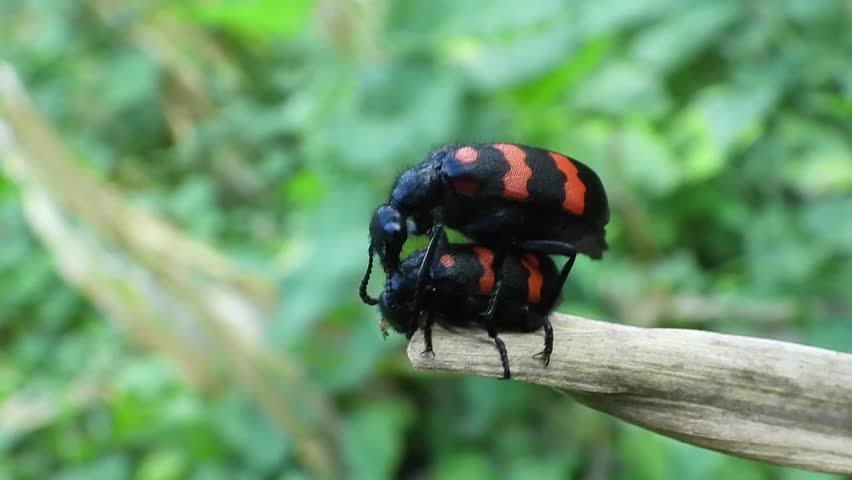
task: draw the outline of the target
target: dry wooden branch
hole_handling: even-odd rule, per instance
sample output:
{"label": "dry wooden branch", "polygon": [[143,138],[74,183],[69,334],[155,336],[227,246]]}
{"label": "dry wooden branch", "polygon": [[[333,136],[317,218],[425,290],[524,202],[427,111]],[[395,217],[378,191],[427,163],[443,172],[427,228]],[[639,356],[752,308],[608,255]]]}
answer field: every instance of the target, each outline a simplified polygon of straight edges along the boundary
{"label": "dry wooden branch", "polygon": [[[560,388],[590,407],[667,436],[699,446],[747,458],[819,471],[852,474],[852,355],[785,342],[691,330],[632,327],[554,313],[552,317],[555,339],[552,361],[546,369],[532,356],[543,348],[543,334],[500,334],[507,346],[513,379]],[[435,358],[421,357],[422,336],[419,332],[408,346],[408,356],[415,367],[499,377],[502,371],[496,349],[486,335],[477,331],[447,331],[436,327],[433,334]]]}

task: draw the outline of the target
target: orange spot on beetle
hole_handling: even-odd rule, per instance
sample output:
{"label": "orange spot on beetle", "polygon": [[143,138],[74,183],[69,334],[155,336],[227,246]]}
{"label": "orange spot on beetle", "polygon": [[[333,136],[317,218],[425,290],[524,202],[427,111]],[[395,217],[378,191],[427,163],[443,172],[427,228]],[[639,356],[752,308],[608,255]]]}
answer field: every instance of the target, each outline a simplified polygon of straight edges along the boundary
{"label": "orange spot on beetle", "polygon": [[446,268],[452,268],[455,264],[455,260],[452,255],[448,254],[445,254],[441,256],[439,260],[441,265],[445,267]]}
{"label": "orange spot on beetle", "polygon": [[467,164],[476,162],[478,158],[478,151],[470,146],[465,146],[456,150],[454,155],[457,160],[463,163]]}
{"label": "orange spot on beetle", "polygon": [[564,186],[565,190],[565,197],[563,205],[563,209],[577,215],[583,215],[585,204],[585,197],[586,187],[578,175],[578,170],[576,166],[573,162],[563,155],[553,152],[549,152],[550,157],[552,158],[557,168],[565,174],[566,178]]}
{"label": "orange spot on beetle", "polygon": [[475,195],[479,188],[479,183],[472,179],[457,179],[452,182],[453,188],[459,193],[463,195],[470,196]]}
{"label": "orange spot on beetle", "polygon": [[483,295],[488,295],[492,292],[495,282],[495,276],[493,268],[493,263],[494,255],[492,250],[484,247],[473,247],[473,249],[478,258],[479,262],[483,268],[483,272],[479,280],[480,293]]}
{"label": "orange spot on beetle", "polygon": [[494,144],[494,148],[500,151],[509,165],[509,170],[505,175],[503,179],[504,189],[503,195],[507,198],[521,200],[527,199],[529,195],[527,184],[532,175],[532,171],[526,161],[527,157],[526,153],[518,146],[510,144]]}
{"label": "orange spot on beetle", "polygon": [[538,304],[541,300],[541,296],[543,284],[543,277],[541,272],[539,269],[539,258],[532,254],[526,254],[522,256],[521,262],[528,271],[529,275],[528,280],[528,301],[533,304]]}

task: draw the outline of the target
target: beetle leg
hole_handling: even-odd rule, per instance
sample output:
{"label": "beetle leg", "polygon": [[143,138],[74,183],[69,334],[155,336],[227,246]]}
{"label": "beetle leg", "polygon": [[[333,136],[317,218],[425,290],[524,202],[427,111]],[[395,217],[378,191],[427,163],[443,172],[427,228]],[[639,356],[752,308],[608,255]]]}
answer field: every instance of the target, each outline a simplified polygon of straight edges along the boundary
{"label": "beetle leg", "polygon": [[548,318],[544,316],[543,328],[545,332],[545,345],[544,350],[534,355],[533,358],[541,358],[544,365],[546,368],[549,365],[551,356],[553,349],[553,331],[552,326]]}
{"label": "beetle leg", "polygon": [[415,311],[420,312],[422,308],[423,298],[423,294],[427,276],[430,276],[433,261],[439,248],[439,244],[443,244],[446,240],[444,233],[444,225],[435,225],[432,230],[432,235],[422,262],[418,272],[415,290]]}
{"label": "beetle leg", "polygon": [[492,265],[495,279],[494,286],[490,295],[488,305],[486,309],[481,315],[483,323],[486,325],[486,328],[490,328],[497,306],[500,293],[502,287],[503,273],[503,266],[509,247],[504,245],[494,248],[494,255]]}
{"label": "beetle leg", "polygon": [[576,255],[576,249],[572,244],[560,241],[540,240],[530,240],[516,243],[516,247],[525,250],[550,255],[559,255],[568,257]]}
{"label": "beetle leg", "polygon": [[[518,247],[522,249],[543,254],[568,256],[568,259],[562,268],[558,282],[548,298],[541,303],[546,306],[546,312],[550,312],[554,308],[570,272],[575,262],[577,252],[573,245],[567,243],[554,241],[528,241],[519,243]],[[553,333],[552,326],[547,316],[545,316],[543,326],[545,333],[545,346],[543,351],[535,355],[534,358],[541,358],[546,368],[549,364],[553,348]]]}
{"label": "beetle leg", "polygon": [[510,373],[507,352],[504,342],[497,335],[496,329],[493,321],[497,306],[502,285],[503,269],[505,258],[509,248],[505,244],[494,248],[494,256],[492,266],[495,278],[494,287],[489,298],[488,306],[481,316],[482,321],[489,335],[494,341],[500,355],[504,373],[503,379],[510,379]]}
{"label": "beetle leg", "polygon": [[498,337],[496,332],[492,327],[488,332],[490,337],[494,340],[497,349],[500,356],[502,368],[503,368],[503,375],[502,379],[510,379],[511,375],[509,365],[507,350],[505,344],[502,339]]}
{"label": "beetle leg", "polygon": [[424,323],[424,336],[425,350],[421,352],[421,356],[429,356],[434,357],[434,353],[433,349],[432,340],[433,312],[430,310],[426,312],[426,319]]}

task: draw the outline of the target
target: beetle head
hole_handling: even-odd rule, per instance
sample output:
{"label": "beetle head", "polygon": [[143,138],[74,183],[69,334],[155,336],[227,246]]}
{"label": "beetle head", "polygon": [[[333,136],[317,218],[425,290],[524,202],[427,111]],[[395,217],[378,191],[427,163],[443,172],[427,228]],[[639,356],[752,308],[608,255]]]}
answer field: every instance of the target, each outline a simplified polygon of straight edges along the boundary
{"label": "beetle head", "polygon": [[379,297],[378,302],[383,321],[394,330],[400,333],[406,333],[412,330],[412,326],[417,322],[417,317],[414,304],[414,284],[402,274],[398,272],[391,277],[388,281],[385,289]]}
{"label": "beetle head", "polygon": [[399,210],[394,205],[386,204],[377,208],[370,223],[371,252],[379,255],[383,267],[386,272],[393,272],[398,268],[401,249],[407,238],[407,225]]}

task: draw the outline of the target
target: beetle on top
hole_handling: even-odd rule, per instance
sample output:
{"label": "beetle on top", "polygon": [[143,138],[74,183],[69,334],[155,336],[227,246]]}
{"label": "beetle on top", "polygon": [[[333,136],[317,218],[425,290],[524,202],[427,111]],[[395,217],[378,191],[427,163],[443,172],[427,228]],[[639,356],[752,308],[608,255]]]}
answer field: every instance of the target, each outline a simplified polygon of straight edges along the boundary
{"label": "beetle on top", "polygon": [[607,197],[599,177],[587,166],[565,155],[537,147],[505,143],[449,145],[433,150],[424,161],[401,174],[390,194],[389,202],[377,208],[371,221],[368,270],[361,284],[360,295],[367,304],[376,304],[367,291],[373,255],[378,255],[386,273],[391,273],[399,267],[401,250],[409,234],[421,235],[429,233],[434,243],[444,226],[458,230],[478,244],[495,248],[495,282],[499,288],[502,262],[508,249],[523,247],[532,251],[570,256],[581,253],[598,260],[606,249],[605,228],[610,218]]}

